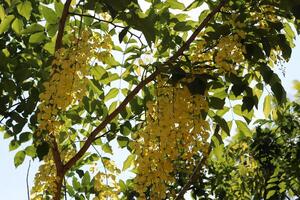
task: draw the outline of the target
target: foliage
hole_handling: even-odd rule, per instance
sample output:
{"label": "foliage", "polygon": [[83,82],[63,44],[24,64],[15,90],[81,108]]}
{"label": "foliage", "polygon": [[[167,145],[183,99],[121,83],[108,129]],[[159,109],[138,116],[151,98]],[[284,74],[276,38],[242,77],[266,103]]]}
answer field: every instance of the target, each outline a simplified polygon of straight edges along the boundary
{"label": "foliage", "polygon": [[[299,194],[298,115],[288,113],[300,113],[298,104],[286,105],[286,94],[279,78],[273,70],[276,66],[289,60],[294,44],[295,35],[300,32],[300,3],[296,0],[219,0],[196,0],[187,5],[177,0],[147,0],[143,2],[135,0],[101,0],[97,1],[85,0],[72,1],[48,0],[0,0],[0,70],[0,116],[1,128],[4,138],[10,140],[9,150],[17,150],[15,157],[15,166],[21,165],[26,156],[42,161],[35,179],[35,186],[31,189],[32,199],[61,199],[63,186],[68,196],[77,199],[105,199],[109,198],[132,199],[180,199],[189,190],[195,198],[246,199],[281,199]],[[119,178],[121,171],[114,163],[116,147],[128,151],[129,156],[124,162],[123,171],[130,170],[137,175],[133,179],[123,180]],[[254,110],[261,101],[264,105],[265,122],[272,121],[270,126],[263,125],[252,134],[251,127],[254,117]],[[225,145],[224,140],[230,136],[235,125],[239,132],[230,144]],[[188,13],[202,9],[197,20],[191,19]],[[143,5],[148,5],[147,9],[142,9]],[[273,91],[266,96],[265,91]],[[282,112],[278,107],[286,108]]]}

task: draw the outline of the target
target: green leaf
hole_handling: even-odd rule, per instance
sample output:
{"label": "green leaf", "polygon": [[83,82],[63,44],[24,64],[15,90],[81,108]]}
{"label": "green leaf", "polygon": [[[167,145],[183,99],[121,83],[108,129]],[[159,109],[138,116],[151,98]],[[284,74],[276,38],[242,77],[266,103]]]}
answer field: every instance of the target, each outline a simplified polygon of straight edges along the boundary
{"label": "green leaf", "polygon": [[187,22],[180,22],[176,23],[176,25],[174,26],[174,30],[177,31],[184,31],[182,32],[188,31],[192,29],[192,26],[188,25]]}
{"label": "green leaf", "polygon": [[114,111],[115,111],[116,108],[118,104],[117,102],[115,102],[111,103],[111,105],[109,106],[108,113],[110,114]]}
{"label": "green leaf", "polygon": [[48,35],[52,37],[54,37],[58,29],[58,24],[48,24],[46,27]]}
{"label": "green leaf", "polygon": [[81,185],[85,187],[89,186],[91,181],[89,172],[88,171],[86,172],[85,173],[83,177],[81,183],[83,184]]}
{"label": "green leaf", "polygon": [[246,137],[252,137],[252,133],[248,127],[245,123],[246,122],[244,122],[240,120],[235,120],[237,127]]}
{"label": "green leaf", "polygon": [[263,106],[263,109],[264,115],[266,118],[270,115],[271,111],[271,106],[272,96],[268,95],[265,97],[265,98]]}
{"label": "green leaf", "polygon": [[117,88],[112,88],[104,98],[104,101],[107,102],[109,100],[114,98],[118,95],[119,91]]}
{"label": "green leaf", "polygon": [[55,44],[52,40],[51,42],[46,43],[43,48],[51,54],[53,55],[55,51]]}
{"label": "green leaf", "polygon": [[266,199],[270,199],[276,192],[275,190],[270,190],[272,191],[268,191],[266,198]]}
{"label": "green leaf", "polygon": [[3,21],[6,15],[6,13],[4,8],[1,4],[0,7],[0,20]]}
{"label": "green leaf", "polygon": [[135,155],[131,154],[132,155],[129,155],[125,161],[124,160],[122,171],[124,171],[130,167],[132,166],[133,162],[135,159]]}
{"label": "green leaf", "polygon": [[221,127],[228,136],[230,136],[230,130],[228,125],[226,121],[222,118],[216,115],[215,117],[214,115],[214,119],[217,124]]}
{"label": "green leaf", "polygon": [[187,8],[183,10],[185,11],[190,11],[191,10],[199,7],[203,4],[204,0],[194,0],[193,2],[186,7]]}
{"label": "green leaf", "polygon": [[106,143],[102,145],[102,150],[106,153],[108,153],[112,155],[113,151],[112,153],[112,149],[110,145],[108,144],[110,143]]}
{"label": "green leaf", "polygon": [[184,4],[179,2],[176,0],[168,0],[164,3],[167,5],[171,8],[173,9],[177,9],[181,10],[185,9],[185,5]]}
{"label": "green leaf", "polygon": [[275,96],[277,101],[278,101],[279,104],[281,104],[285,102],[286,100],[286,92],[284,88],[283,87],[280,82],[274,82],[276,83],[271,83],[271,89]]}
{"label": "green leaf", "polygon": [[59,15],[59,18],[62,14],[64,5],[63,4],[61,1],[55,1],[54,4],[55,10],[57,14],[58,17]]}
{"label": "green leaf", "polygon": [[218,161],[220,161],[224,160],[224,155],[223,157],[224,151],[224,146],[222,143],[221,145],[217,145],[213,150],[213,152],[216,157]]}
{"label": "green leaf", "polygon": [[40,9],[42,14],[46,20],[49,24],[57,24],[59,21],[59,19],[54,10],[52,10],[52,9],[45,6],[39,6],[41,7]]}
{"label": "green leaf", "polygon": [[117,141],[120,147],[123,148],[127,146],[129,142],[129,138],[127,137],[122,136],[118,136],[117,139]]}
{"label": "green leaf", "polygon": [[18,13],[24,17],[28,20],[30,19],[32,8],[31,2],[29,1],[25,1],[23,2],[22,2],[19,4],[17,6]]}
{"label": "green leaf", "polygon": [[3,21],[1,21],[0,28],[0,34],[1,34],[7,31],[9,28],[12,21],[15,17],[14,15],[9,15],[5,17]]}
{"label": "green leaf", "polygon": [[28,27],[22,31],[22,34],[30,34],[38,32],[40,32],[44,31],[44,27],[42,25],[35,23],[32,24]]}
{"label": "green leaf", "polygon": [[20,145],[19,141],[18,141],[14,139],[15,140],[12,140],[9,144],[9,151],[12,151],[18,148]]}
{"label": "green leaf", "polygon": [[73,177],[72,182],[73,187],[77,192],[80,188],[80,184],[77,178],[75,177]]}
{"label": "green leaf", "polygon": [[23,31],[23,25],[24,27],[23,21],[17,18],[13,21],[12,25],[12,29],[18,34],[21,34],[22,29]]}
{"label": "green leaf", "polygon": [[43,160],[43,157],[48,154],[49,150],[49,144],[47,142],[43,142],[36,147],[36,152],[38,157],[40,161]]}
{"label": "green leaf", "polygon": [[117,61],[115,59],[112,55],[108,55],[104,57],[102,61],[104,61],[102,62],[110,66],[117,66],[121,64]]}
{"label": "green leaf", "polygon": [[256,105],[257,100],[256,99],[254,96],[244,96],[242,102],[243,100],[242,108],[241,106],[242,110],[243,111],[248,110],[249,112],[253,109],[254,105]]}
{"label": "green leaf", "polygon": [[46,36],[44,32],[37,32],[39,33],[35,33],[31,35],[29,39],[29,43],[39,43],[45,40],[46,38]]}
{"label": "green leaf", "polygon": [[25,148],[25,151],[26,155],[27,155],[31,157],[35,157],[36,155],[36,148],[33,146],[29,146]]}
{"label": "green leaf", "polygon": [[241,105],[235,105],[233,108],[233,112],[238,115],[241,116],[242,116],[242,112]]}
{"label": "green leaf", "polygon": [[24,151],[21,151],[17,152],[14,158],[14,163],[15,167],[17,167],[22,164],[25,158],[25,152]]}
{"label": "green leaf", "polygon": [[223,108],[225,104],[225,99],[222,99],[214,97],[210,97],[209,100],[209,107],[215,109],[223,109]]}

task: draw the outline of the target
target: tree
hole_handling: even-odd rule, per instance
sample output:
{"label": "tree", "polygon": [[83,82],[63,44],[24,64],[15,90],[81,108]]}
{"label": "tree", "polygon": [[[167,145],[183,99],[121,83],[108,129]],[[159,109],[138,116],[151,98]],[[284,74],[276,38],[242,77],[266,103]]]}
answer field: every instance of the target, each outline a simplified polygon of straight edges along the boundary
{"label": "tree", "polygon": [[[273,69],[278,64],[289,60],[294,42],[295,34],[299,33],[300,5],[299,1],[267,0],[232,0],[208,1],[194,0],[188,6],[176,0],[147,0],[148,8],[143,10],[140,1],[81,0],[77,1],[43,0],[0,0],[1,82],[0,112],[4,139],[10,139],[10,150],[19,150],[15,155],[15,166],[21,165],[26,155],[41,161],[40,169],[35,178],[35,185],[31,191],[32,199],[61,199],[64,193],[75,199],[136,199],[181,199],[188,190],[197,198],[247,198],[285,198],[287,190],[296,196],[299,191],[299,180],[296,169],[299,165],[292,169],[281,159],[275,159],[277,147],[285,160],[296,152],[291,152],[295,145],[283,141],[296,140],[297,134],[284,129],[286,125],[276,124],[284,133],[282,142],[274,139],[277,129],[258,128],[253,136],[249,127],[254,116],[254,109],[260,101],[264,102],[265,117],[274,120],[276,111],[271,109],[271,100],[273,95],[276,107],[283,107],[286,102],[285,91]],[[123,170],[131,169],[136,175],[134,179],[119,180],[118,175],[121,171],[113,163],[114,154],[112,149],[118,147],[128,149],[129,155],[124,163]],[[227,147],[222,140],[230,136],[233,122],[237,125],[239,132],[243,133],[245,141],[240,139]],[[229,170],[235,169],[239,154],[246,160],[246,166],[238,165],[240,173],[232,174]],[[203,8],[197,21],[192,21],[185,12]],[[263,152],[262,141],[275,141],[269,153]],[[260,169],[254,178],[246,175],[251,172],[247,165]],[[231,177],[240,182],[245,177],[246,182],[241,185],[232,182]],[[275,186],[269,186],[274,175],[278,178]],[[267,96],[262,94],[268,87],[273,93]],[[237,120],[225,116],[231,112],[237,116]],[[280,185],[282,179],[291,179],[288,184]],[[222,185],[218,180],[226,180]],[[267,156],[274,158],[271,162]],[[261,177],[264,181],[258,182]]]}

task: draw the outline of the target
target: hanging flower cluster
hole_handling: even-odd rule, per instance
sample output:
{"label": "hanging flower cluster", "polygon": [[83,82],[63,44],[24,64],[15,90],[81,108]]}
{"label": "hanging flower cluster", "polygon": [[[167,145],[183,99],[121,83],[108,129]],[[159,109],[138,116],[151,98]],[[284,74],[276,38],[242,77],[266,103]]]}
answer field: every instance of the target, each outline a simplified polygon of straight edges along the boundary
{"label": "hanging flower cluster", "polygon": [[[43,158],[43,164],[39,166],[38,172],[35,175],[34,181],[34,185],[31,190],[31,199],[34,200],[40,200],[45,199],[45,195],[52,195],[56,192],[57,188],[56,189],[59,176],[56,176],[56,168],[51,151]],[[75,155],[75,149],[64,149],[63,151],[62,149],[60,156],[63,162],[67,161]]]}
{"label": "hanging flower cluster", "polygon": [[210,65],[214,64],[220,72],[226,72],[235,73],[235,68],[241,63],[245,61],[244,55],[246,52],[245,46],[240,41],[246,37],[245,31],[239,30],[231,35],[224,36],[220,38],[215,46],[211,48],[207,47],[207,42],[204,40],[199,40],[196,45],[192,49],[191,60],[194,62],[198,62]]}
{"label": "hanging flower cluster", "polygon": [[135,179],[136,187],[141,199],[145,199],[145,192],[150,192],[151,199],[163,199],[172,194],[167,190],[167,185],[174,184],[175,160],[180,160],[189,165],[196,164],[193,156],[207,153],[208,147],[207,140],[209,136],[209,123],[202,118],[201,111],[208,111],[208,105],[204,96],[191,94],[186,86],[180,85],[177,86],[165,85],[165,81],[160,78],[158,80],[157,97],[156,102],[147,102],[146,127],[138,132],[139,139],[133,145],[137,156],[136,161],[137,175]]}
{"label": "hanging flower cluster", "polygon": [[105,170],[105,172],[98,172],[95,177],[94,180],[94,188],[97,193],[98,193],[94,199],[92,200],[105,200],[109,199],[111,200],[115,200],[119,199],[118,196],[120,192],[120,188],[118,183],[117,178],[120,173],[120,171],[111,160],[107,159],[102,159],[102,162],[104,166]]}
{"label": "hanging flower cluster", "polygon": [[92,35],[87,31],[83,31],[80,38],[73,38],[72,41],[71,47],[59,49],[56,53],[52,65],[52,72],[49,81],[44,83],[44,92],[40,94],[40,101],[38,118],[39,126],[38,134],[44,132],[56,135],[59,131],[60,127],[59,116],[71,106],[79,103],[82,98],[85,94],[87,83],[87,76],[92,59],[97,59],[102,61],[112,48],[112,41],[109,35],[102,37],[96,33]]}
{"label": "hanging flower cluster", "polygon": [[34,185],[31,190],[31,195],[30,199],[35,200],[40,200],[44,199],[45,195],[53,194],[57,191],[56,184],[56,170],[54,161],[50,152],[46,157],[45,155],[43,160],[44,162],[43,164],[39,166],[38,172],[35,174]]}

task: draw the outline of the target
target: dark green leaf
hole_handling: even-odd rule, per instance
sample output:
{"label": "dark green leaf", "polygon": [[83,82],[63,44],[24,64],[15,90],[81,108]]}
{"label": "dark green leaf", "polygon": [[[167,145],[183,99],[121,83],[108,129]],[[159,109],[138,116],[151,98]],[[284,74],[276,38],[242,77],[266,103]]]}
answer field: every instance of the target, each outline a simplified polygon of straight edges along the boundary
{"label": "dark green leaf", "polygon": [[128,26],[124,28],[119,34],[119,41],[120,43],[124,40],[123,39],[126,35],[130,27]]}
{"label": "dark green leaf", "polygon": [[215,117],[214,115],[214,119],[217,124],[221,127],[228,136],[230,136],[230,130],[228,125],[226,121],[222,118],[216,115]]}
{"label": "dark green leaf", "polygon": [[43,160],[43,157],[48,154],[49,150],[49,144],[46,142],[42,142],[41,144],[37,145],[36,150],[37,155],[40,161]]}
{"label": "dark green leaf", "polygon": [[217,109],[223,109],[223,108],[225,104],[225,99],[221,99],[216,97],[209,97],[208,101],[209,105],[210,108]]}

